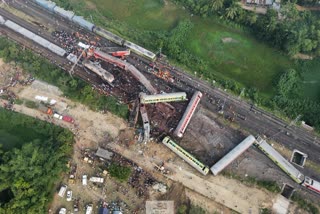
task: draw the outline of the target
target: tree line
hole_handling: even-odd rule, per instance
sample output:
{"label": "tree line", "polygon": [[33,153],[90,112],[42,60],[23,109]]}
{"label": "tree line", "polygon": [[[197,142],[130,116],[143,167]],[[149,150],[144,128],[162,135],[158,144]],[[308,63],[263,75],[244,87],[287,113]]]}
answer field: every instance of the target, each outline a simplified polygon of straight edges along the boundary
{"label": "tree line", "polygon": [[188,8],[193,13],[205,17],[215,16],[232,22],[237,23],[251,31],[254,36],[261,40],[270,44],[276,48],[283,50],[290,55],[294,55],[300,52],[317,56],[320,56],[320,22],[317,16],[313,15],[310,11],[298,11],[296,7],[295,3],[289,1],[285,2],[281,1],[281,8],[279,13],[270,7],[265,15],[257,15],[256,13],[242,9],[238,1],[234,0],[175,0],[175,2],[179,3]]}
{"label": "tree line", "polygon": [[0,108],[0,129],[8,130],[13,129],[18,131],[17,135],[23,135],[23,130],[29,130],[28,136],[32,132],[32,138],[28,137],[18,146],[9,150],[4,150],[0,143],[0,213],[14,214],[35,213],[46,213],[48,205],[52,198],[54,192],[53,188],[59,180],[61,173],[66,172],[66,164],[72,152],[72,144],[74,143],[73,134],[69,131],[60,127],[20,114],[8,111]]}

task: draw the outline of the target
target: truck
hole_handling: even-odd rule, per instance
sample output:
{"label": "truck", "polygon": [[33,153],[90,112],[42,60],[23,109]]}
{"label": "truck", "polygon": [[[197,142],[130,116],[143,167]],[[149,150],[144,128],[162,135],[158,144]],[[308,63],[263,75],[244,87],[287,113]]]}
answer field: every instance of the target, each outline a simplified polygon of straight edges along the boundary
{"label": "truck", "polygon": [[104,182],[104,178],[98,177],[92,177],[89,179],[91,182],[102,183]]}
{"label": "truck", "polygon": [[60,188],[58,195],[61,197],[64,197],[64,195],[67,189],[67,186],[66,185],[62,185]]}
{"label": "truck", "polygon": [[62,120],[70,123],[74,123],[74,119],[71,117],[66,115],[62,117]]}
{"label": "truck", "polygon": [[40,109],[38,110],[46,114],[51,115],[53,114],[53,110],[52,109],[42,105],[40,105],[38,109]]}

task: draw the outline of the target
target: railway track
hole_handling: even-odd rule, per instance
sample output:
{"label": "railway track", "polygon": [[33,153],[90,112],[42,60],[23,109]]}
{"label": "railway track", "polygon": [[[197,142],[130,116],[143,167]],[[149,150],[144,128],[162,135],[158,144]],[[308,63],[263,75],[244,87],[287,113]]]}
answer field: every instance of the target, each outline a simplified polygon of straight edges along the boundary
{"label": "railway track", "polygon": [[[290,148],[296,148],[304,150],[308,149],[312,155],[309,155],[310,159],[320,163],[320,159],[315,152],[320,150],[319,146],[320,143],[316,136],[305,131],[300,128],[293,126],[288,127],[288,124],[275,116],[265,111],[254,106],[251,108],[250,104],[240,100],[234,96],[216,88],[212,88],[207,82],[195,78],[189,74],[175,68],[176,69],[170,69],[172,74],[181,83],[177,84],[168,83],[191,93],[196,90],[200,90],[206,95],[208,99],[203,99],[210,110],[217,110],[209,106],[210,105],[209,99],[218,99],[222,100],[227,99],[227,104],[236,106],[239,113],[243,114],[248,118],[245,120],[238,120],[239,124],[250,129],[253,133],[260,134],[273,135],[279,132],[279,130],[284,130],[279,134],[273,138],[278,141],[283,145]],[[41,15],[42,18],[47,20],[52,26],[57,26],[56,21],[50,20],[47,14],[48,12],[41,9],[29,2],[28,5],[30,9],[35,11],[39,14],[46,13],[46,15]],[[144,59],[137,55],[133,54],[130,58],[137,63],[145,62],[145,66],[149,66],[150,61]],[[80,72],[79,76],[84,79],[89,83],[97,85],[98,79],[90,81],[92,77],[85,74],[85,72]],[[52,14],[48,15],[54,17],[58,20],[61,20],[60,25],[61,27],[66,28],[70,31],[69,25],[70,23]],[[25,2],[21,0],[17,0],[13,5],[18,9]],[[158,61],[163,66],[172,67],[165,62]],[[24,8],[23,11],[32,15],[30,11]],[[80,30],[74,26],[71,25],[71,29]],[[151,74],[144,69],[143,68],[142,72]],[[119,47],[118,46],[110,42],[108,44]],[[91,31],[90,35],[94,35]],[[289,131],[290,135],[286,135]],[[295,138],[291,137],[295,134]],[[104,38],[103,41],[107,42]]]}

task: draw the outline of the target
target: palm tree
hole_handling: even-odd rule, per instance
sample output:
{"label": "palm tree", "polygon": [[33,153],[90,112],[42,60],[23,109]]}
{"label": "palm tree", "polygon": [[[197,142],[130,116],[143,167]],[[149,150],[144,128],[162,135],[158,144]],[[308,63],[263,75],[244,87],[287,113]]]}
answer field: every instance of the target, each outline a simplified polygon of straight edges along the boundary
{"label": "palm tree", "polygon": [[222,8],[224,4],[224,0],[211,0],[211,9],[212,11],[216,11]]}
{"label": "palm tree", "polygon": [[229,6],[226,10],[226,17],[232,20],[236,18],[237,16],[238,15],[239,15],[241,7],[240,7],[238,3],[234,2],[233,2],[230,7]]}

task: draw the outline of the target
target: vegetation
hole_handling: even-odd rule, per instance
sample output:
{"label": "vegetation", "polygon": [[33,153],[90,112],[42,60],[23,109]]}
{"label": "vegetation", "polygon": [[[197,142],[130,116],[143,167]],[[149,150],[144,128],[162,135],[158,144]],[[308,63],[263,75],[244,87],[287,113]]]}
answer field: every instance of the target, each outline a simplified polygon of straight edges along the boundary
{"label": "vegetation", "polygon": [[262,208],[261,210],[260,208],[260,214],[272,214],[272,211],[270,209],[266,208]]}
{"label": "vegetation", "polygon": [[[0,213],[43,213],[47,212],[47,207],[53,194],[53,189],[61,173],[66,171],[66,163],[72,151],[73,137],[72,133],[67,130],[33,118],[5,110],[0,108],[0,131],[0,148]],[[2,134],[7,132],[7,136]]]}
{"label": "vegetation", "polygon": [[18,99],[16,99],[15,102],[15,104],[20,105],[22,105],[24,102],[24,100]]}
{"label": "vegetation", "polygon": [[111,176],[117,178],[119,181],[124,182],[122,181],[127,181],[131,174],[131,168],[129,167],[123,166],[113,163],[108,167],[108,171]]}
{"label": "vegetation", "polygon": [[33,108],[34,109],[38,107],[38,104],[37,103],[33,101],[28,100],[25,102],[25,106],[29,108]]}
{"label": "vegetation", "polygon": [[186,214],[188,209],[187,205],[183,204],[179,206],[177,211],[178,213],[179,214]]}
{"label": "vegetation", "polygon": [[189,212],[189,214],[205,214],[206,212],[202,207],[195,205],[191,205]]}
{"label": "vegetation", "polygon": [[[52,64],[48,61],[42,57],[34,54],[29,50],[24,50],[22,49],[14,43],[0,36],[0,57],[4,59],[7,62],[13,61],[17,63],[26,71],[38,78],[56,86],[60,88],[67,97],[76,101],[79,101],[94,110],[106,110],[111,112],[123,118],[127,117],[128,110],[126,105],[119,104],[116,99],[116,98],[99,94],[98,92],[92,89],[90,85],[81,80],[77,78],[72,78],[56,66]],[[26,105],[32,109],[36,106],[27,100]]]}
{"label": "vegetation", "polygon": [[265,42],[269,42],[270,44],[287,52],[291,55],[301,52],[314,54],[316,55],[320,55],[320,45],[317,44],[320,42],[320,38],[317,33],[320,32],[320,24],[317,18],[307,11],[301,12],[297,11],[295,4],[290,2],[282,3],[282,8],[280,12],[282,16],[281,20],[278,17],[278,13],[272,9],[268,9],[266,15],[259,16],[250,11],[243,10],[236,0],[204,0],[200,1],[186,0],[175,0],[178,2],[186,6],[194,13],[203,17],[212,16],[217,16],[217,15],[226,20],[232,21],[243,26],[248,26],[257,37]]}
{"label": "vegetation", "polygon": [[234,179],[236,179],[245,184],[251,186],[257,186],[265,189],[271,192],[278,193],[282,192],[281,191],[281,189],[279,186],[275,181],[263,180],[257,180],[256,178],[248,176],[249,177],[244,177],[244,178],[240,176],[229,172],[224,171],[222,172],[224,176]]}
{"label": "vegetation", "polygon": [[295,191],[291,198],[293,201],[297,202],[298,206],[303,209],[309,213],[314,214],[318,214],[320,213],[318,209],[318,208],[308,201],[303,197],[296,192]]}

